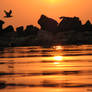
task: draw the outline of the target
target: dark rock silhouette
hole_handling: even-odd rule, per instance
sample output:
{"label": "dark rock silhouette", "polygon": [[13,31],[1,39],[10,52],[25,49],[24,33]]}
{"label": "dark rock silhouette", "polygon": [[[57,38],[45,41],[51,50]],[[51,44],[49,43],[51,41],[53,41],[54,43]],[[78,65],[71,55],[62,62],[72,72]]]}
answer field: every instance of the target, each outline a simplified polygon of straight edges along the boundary
{"label": "dark rock silhouette", "polygon": [[0,20],[0,31],[4,30],[3,29],[2,27],[5,22],[2,20]]}
{"label": "dark rock silhouette", "polygon": [[40,19],[38,20],[38,24],[40,24],[41,28],[41,30],[45,30],[49,32],[56,33],[57,32],[57,28],[58,24],[57,21],[44,15],[41,15]]}
{"label": "dark rock silhouette", "polygon": [[63,17],[65,16],[59,18],[63,20],[61,21],[58,27],[59,31],[64,31],[75,30],[79,30],[82,24],[81,23],[80,19],[77,17]]}
{"label": "dark rock silhouette", "polygon": [[82,27],[83,29],[81,30],[88,31],[92,31],[92,25],[89,19]]}
{"label": "dark rock silhouette", "polygon": [[7,32],[5,33],[11,32],[15,32],[14,29],[15,28],[11,25],[10,25],[4,29],[3,32]]}
{"label": "dark rock silhouette", "polygon": [[91,23],[89,19],[85,24],[86,25],[91,25]]}
{"label": "dark rock silhouette", "polygon": [[[17,46],[23,46],[36,45],[45,46],[61,44],[63,45],[64,44],[68,44],[66,45],[73,44],[92,44],[92,25],[90,21],[89,20],[83,25],[78,17],[61,17],[59,18],[63,20],[58,24],[55,20],[44,15],[41,15],[40,20],[39,18],[38,23],[41,27],[41,29],[40,29],[33,25],[27,25],[25,30],[23,26],[21,26],[17,27],[15,32],[13,25],[12,27],[12,25],[7,26],[9,27],[3,28],[3,26],[5,22],[2,20],[0,20],[0,47]],[[11,12],[10,15],[11,17]]]}
{"label": "dark rock silhouette", "polygon": [[37,35],[37,32],[40,30],[38,28],[32,25],[28,25],[25,30],[26,35]]}
{"label": "dark rock silhouette", "polygon": [[6,87],[7,86],[5,82],[0,82],[0,89],[2,89]]}
{"label": "dark rock silhouette", "polygon": [[12,14],[12,10],[11,9],[8,13],[5,9],[4,11],[6,16],[3,17],[8,18],[12,17],[11,14]]}
{"label": "dark rock silhouette", "polygon": [[25,30],[25,32],[30,33],[31,31],[32,29],[33,31],[34,26],[32,25],[28,25]]}
{"label": "dark rock silhouette", "polygon": [[18,27],[16,29],[17,36],[24,36],[24,27],[22,26]]}
{"label": "dark rock silhouette", "polygon": [[[10,39],[13,38],[13,36],[15,36],[15,31],[14,31],[14,27],[12,25],[10,25],[4,29],[3,29],[3,31],[2,31],[2,36],[4,36],[4,38],[8,41],[8,39]],[[7,39],[7,38],[9,38]]]}
{"label": "dark rock silhouette", "polygon": [[16,28],[16,32],[22,33],[21,32],[25,29],[23,28],[25,27],[21,26]]}

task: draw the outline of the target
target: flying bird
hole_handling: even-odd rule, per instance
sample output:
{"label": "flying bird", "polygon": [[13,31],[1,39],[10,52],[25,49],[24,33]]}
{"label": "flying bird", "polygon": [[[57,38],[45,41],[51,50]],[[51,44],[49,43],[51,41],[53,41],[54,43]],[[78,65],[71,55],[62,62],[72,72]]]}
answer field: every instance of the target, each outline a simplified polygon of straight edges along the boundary
{"label": "flying bird", "polygon": [[4,11],[6,16],[3,17],[8,18],[12,17],[11,14],[12,14],[12,10],[11,9],[8,13],[5,9]]}

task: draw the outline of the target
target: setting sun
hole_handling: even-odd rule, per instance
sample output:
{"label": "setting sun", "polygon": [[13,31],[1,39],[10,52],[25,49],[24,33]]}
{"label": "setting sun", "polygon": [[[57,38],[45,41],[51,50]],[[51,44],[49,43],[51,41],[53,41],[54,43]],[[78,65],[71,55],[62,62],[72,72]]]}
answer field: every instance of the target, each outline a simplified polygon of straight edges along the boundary
{"label": "setting sun", "polygon": [[63,57],[61,56],[56,56],[55,55],[54,60],[58,61],[63,60]]}
{"label": "setting sun", "polygon": [[56,3],[58,1],[56,0],[49,0],[50,3]]}
{"label": "setting sun", "polygon": [[60,0],[45,0],[45,2],[47,2],[49,4],[55,4],[53,5],[60,3],[62,1]]}

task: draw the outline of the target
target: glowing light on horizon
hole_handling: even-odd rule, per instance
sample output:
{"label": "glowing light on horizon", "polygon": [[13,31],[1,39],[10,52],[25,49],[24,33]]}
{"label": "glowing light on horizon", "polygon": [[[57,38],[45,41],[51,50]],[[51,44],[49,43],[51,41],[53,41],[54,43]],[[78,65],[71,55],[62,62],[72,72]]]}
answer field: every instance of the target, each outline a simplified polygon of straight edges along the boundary
{"label": "glowing light on horizon", "polygon": [[55,55],[54,60],[59,61],[63,60],[63,56],[56,56]]}
{"label": "glowing light on horizon", "polygon": [[60,0],[45,0],[46,3],[49,4],[55,5],[60,3],[62,1]]}

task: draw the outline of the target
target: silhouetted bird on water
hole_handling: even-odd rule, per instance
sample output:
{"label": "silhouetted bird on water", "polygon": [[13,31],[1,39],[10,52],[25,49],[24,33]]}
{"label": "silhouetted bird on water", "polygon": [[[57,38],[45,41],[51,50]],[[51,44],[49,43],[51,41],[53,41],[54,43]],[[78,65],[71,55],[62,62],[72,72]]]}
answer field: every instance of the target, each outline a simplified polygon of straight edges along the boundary
{"label": "silhouetted bird on water", "polygon": [[12,17],[11,14],[12,14],[12,10],[11,9],[8,13],[5,9],[4,11],[6,15],[6,16],[3,17],[8,18]]}

